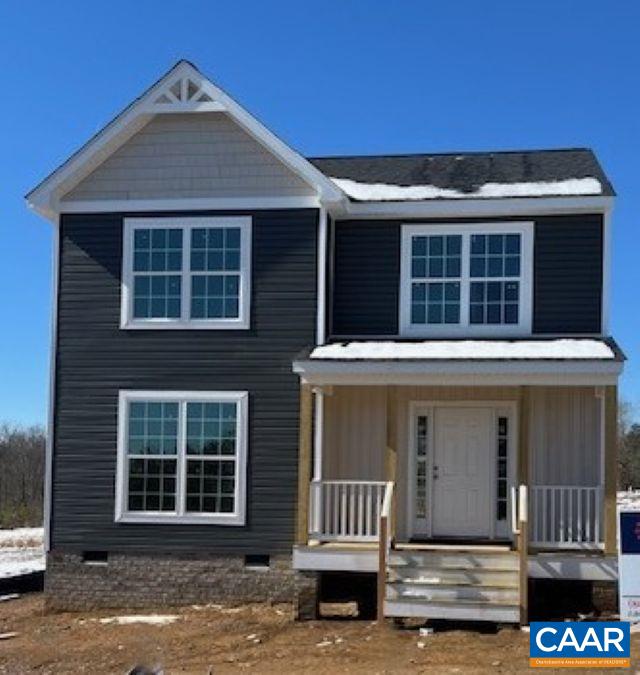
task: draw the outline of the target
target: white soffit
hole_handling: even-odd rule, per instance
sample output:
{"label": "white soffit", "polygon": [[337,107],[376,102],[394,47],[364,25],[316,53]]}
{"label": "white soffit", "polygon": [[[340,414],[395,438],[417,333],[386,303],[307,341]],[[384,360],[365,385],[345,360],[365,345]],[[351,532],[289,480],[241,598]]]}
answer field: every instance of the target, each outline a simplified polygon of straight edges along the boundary
{"label": "white soffit", "polygon": [[305,158],[288,146],[249,113],[187,61],[180,61],[157,82],[153,85],[30,192],[26,196],[28,204],[45,217],[54,220],[59,212],[59,199],[93,171],[108,157],[148,123],[153,116],[159,114],[211,112],[223,112],[229,115],[239,126],[267,149],[286,166],[318,192],[318,197],[328,204],[344,201],[346,196],[336,185]]}

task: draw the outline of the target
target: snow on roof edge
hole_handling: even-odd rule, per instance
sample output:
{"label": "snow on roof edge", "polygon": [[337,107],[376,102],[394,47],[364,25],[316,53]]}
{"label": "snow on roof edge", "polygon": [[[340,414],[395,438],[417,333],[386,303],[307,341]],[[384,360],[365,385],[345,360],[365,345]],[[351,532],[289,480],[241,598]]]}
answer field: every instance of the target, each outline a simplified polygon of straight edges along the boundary
{"label": "snow on roof edge", "polygon": [[344,343],[333,343],[314,348],[309,356],[311,360],[501,360],[616,360],[616,355],[611,346],[601,340],[589,339],[558,339],[554,340],[434,340],[414,342],[376,341],[355,341]]}
{"label": "snow on roof edge", "polygon": [[343,178],[331,177],[331,181],[351,198],[361,201],[385,201],[410,200],[495,198],[516,197],[571,196],[597,196],[603,194],[602,183],[596,177],[573,178],[558,181],[499,183],[493,182],[485,183],[473,192],[463,192],[449,188],[442,188],[432,185],[415,185],[405,186],[381,183],[366,183]]}

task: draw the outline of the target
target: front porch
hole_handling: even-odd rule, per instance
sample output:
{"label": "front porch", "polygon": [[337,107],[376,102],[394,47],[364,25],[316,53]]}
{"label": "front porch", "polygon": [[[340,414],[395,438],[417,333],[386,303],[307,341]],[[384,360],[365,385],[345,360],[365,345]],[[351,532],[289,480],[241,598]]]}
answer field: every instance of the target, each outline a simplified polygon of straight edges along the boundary
{"label": "front porch", "polygon": [[[612,385],[433,386],[392,384],[340,385],[302,383],[301,398],[299,514],[294,564],[299,569],[372,572],[379,575],[379,604],[388,615],[425,611],[429,616],[474,617],[515,617],[526,621],[528,577],[615,580],[615,462],[616,388]],[[438,588],[401,577],[395,580],[413,598],[418,590],[423,605],[399,606],[391,581],[407,558],[415,569],[408,574],[422,579],[420,570],[437,570]],[[441,594],[451,603],[473,608],[472,613],[442,605]],[[501,585],[492,581],[504,566]],[[508,606],[495,602],[495,598],[508,598]]]}
{"label": "front porch", "polygon": [[303,401],[309,406],[308,473],[311,479],[300,484],[300,514],[298,543],[362,543],[378,541],[381,510],[386,493],[393,490],[392,515],[395,542],[508,543],[515,546],[517,490],[527,488],[528,547],[535,550],[571,550],[615,552],[615,524],[609,502],[615,499],[612,477],[607,475],[607,463],[614,469],[615,455],[606,443],[615,444],[616,390],[610,386],[435,387],[431,386],[316,386],[303,385]]}

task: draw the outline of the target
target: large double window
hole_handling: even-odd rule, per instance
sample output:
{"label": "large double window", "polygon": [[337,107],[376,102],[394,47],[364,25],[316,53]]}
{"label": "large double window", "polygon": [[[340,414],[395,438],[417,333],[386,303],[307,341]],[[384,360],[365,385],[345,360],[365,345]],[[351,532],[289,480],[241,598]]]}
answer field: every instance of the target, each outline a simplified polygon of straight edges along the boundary
{"label": "large double window", "polygon": [[127,522],[166,522],[213,523],[237,525],[244,523],[246,456],[247,392],[194,392],[139,392],[121,391],[119,411],[118,469],[116,520]]}
{"label": "large double window", "polygon": [[125,218],[124,236],[122,328],[248,328],[250,307],[251,219],[247,217],[217,217],[191,218]]}
{"label": "large double window", "polygon": [[532,223],[510,223],[425,225],[404,225],[402,233],[402,248],[400,317],[401,333],[408,335],[484,335],[529,333],[531,329]]}

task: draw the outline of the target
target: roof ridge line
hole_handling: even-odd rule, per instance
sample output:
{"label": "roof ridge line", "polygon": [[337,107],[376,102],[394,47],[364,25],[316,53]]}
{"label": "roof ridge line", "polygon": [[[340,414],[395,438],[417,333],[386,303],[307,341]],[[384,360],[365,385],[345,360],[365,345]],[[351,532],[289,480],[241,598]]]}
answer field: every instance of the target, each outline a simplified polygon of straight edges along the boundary
{"label": "roof ridge line", "polygon": [[320,160],[343,159],[359,159],[427,157],[443,156],[472,155],[511,154],[528,154],[562,152],[589,152],[593,153],[593,148],[586,146],[542,148],[530,149],[486,150],[458,151],[424,152],[369,154],[322,155],[320,156],[305,156],[309,161]]}

